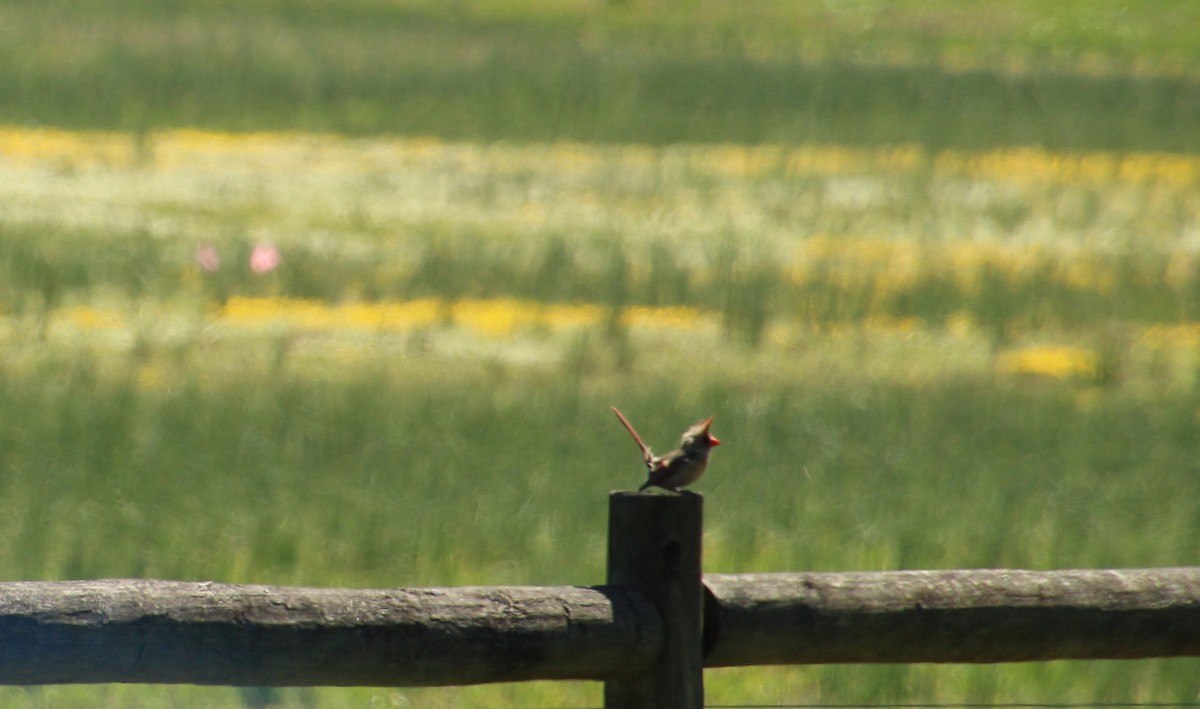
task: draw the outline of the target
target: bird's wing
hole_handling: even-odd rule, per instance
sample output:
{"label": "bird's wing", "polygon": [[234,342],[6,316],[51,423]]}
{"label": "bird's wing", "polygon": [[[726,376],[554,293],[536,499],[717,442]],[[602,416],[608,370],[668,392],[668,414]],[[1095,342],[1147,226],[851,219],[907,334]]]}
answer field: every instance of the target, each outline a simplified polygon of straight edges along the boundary
{"label": "bird's wing", "polygon": [[623,425],[630,433],[641,450],[645,464],[652,469],[654,462],[654,457],[649,447],[643,441],[639,435],[623,414],[613,405],[612,409]]}

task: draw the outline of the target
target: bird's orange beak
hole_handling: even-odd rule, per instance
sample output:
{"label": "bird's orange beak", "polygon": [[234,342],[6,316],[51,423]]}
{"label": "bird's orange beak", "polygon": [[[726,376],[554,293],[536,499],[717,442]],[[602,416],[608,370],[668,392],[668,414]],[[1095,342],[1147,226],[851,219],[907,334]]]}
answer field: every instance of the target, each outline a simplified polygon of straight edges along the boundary
{"label": "bird's orange beak", "polygon": [[709,447],[714,447],[720,444],[720,440],[713,436],[709,432],[709,428],[711,427],[714,417],[710,415],[703,423],[703,429],[708,438]]}

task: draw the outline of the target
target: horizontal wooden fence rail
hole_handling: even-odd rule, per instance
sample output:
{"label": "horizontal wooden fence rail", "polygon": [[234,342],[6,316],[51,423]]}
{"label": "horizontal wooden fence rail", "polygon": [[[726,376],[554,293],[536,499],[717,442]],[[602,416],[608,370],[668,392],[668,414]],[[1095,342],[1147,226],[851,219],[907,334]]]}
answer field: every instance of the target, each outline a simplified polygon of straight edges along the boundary
{"label": "horizontal wooden fence rail", "polygon": [[1010,570],[970,570],[730,575],[705,576],[709,597],[706,612],[707,667],[783,664],[846,663],[989,663],[1067,659],[1122,659],[1200,655],[1200,568],[1039,571]]}
{"label": "horizontal wooden fence rail", "polygon": [[[284,685],[436,686],[543,679],[608,679],[647,671],[660,653],[664,635],[657,610],[640,592],[614,587],[500,587],[361,590],[271,587],[141,580],[0,583],[0,685],[107,682]],[[962,663],[1200,656],[1200,568],[1051,571],[998,570],[706,575],[704,667],[830,663]]]}
{"label": "horizontal wooden fence rail", "polygon": [[138,580],[0,583],[0,684],[127,683],[181,683],[242,686],[432,686],[544,679],[604,679],[649,669],[660,653],[663,636],[656,609],[640,594],[618,588],[542,587],[483,587],[369,590],[294,588]]}

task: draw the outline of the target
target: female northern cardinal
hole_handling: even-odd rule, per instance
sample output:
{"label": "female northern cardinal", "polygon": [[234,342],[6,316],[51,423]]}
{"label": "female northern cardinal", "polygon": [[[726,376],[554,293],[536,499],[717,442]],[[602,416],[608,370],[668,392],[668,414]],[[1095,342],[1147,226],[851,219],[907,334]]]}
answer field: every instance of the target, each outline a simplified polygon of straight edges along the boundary
{"label": "female northern cardinal", "polygon": [[628,421],[616,407],[611,408],[631,434],[641,450],[648,472],[648,480],[639,488],[639,492],[652,486],[678,492],[678,488],[695,483],[705,472],[711,448],[719,445],[720,441],[711,435],[709,431],[713,420],[712,416],[688,428],[683,434],[678,448],[662,456],[654,456],[651,451]]}

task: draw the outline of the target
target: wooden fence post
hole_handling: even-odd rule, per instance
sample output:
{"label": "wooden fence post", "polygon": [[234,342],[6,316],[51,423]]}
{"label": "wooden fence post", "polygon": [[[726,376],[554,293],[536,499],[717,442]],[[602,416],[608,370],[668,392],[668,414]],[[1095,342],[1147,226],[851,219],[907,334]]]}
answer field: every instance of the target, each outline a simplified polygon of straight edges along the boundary
{"label": "wooden fence post", "polygon": [[658,609],[664,628],[664,646],[659,659],[646,674],[605,682],[605,709],[703,709],[703,670],[702,627],[704,594],[701,578],[701,547],[703,500],[701,495],[686,491],[676,494],[642,493],[616,491],[610,494],[607,584],[631,587],[645,594]]}

